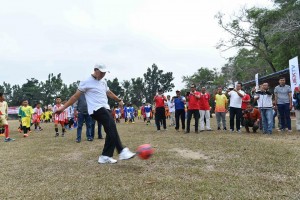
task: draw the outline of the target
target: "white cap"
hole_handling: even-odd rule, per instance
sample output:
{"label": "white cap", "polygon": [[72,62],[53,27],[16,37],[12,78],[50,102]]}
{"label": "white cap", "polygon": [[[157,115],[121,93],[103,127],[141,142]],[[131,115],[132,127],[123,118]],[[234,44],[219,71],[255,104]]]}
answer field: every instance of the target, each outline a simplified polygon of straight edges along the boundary
{"label": "white cap", "polygon": [[94,67],[94,69],[97,69],[101,71],[102,72],[106,72],[110,73],[110,72],[107,67],[103,64],[96,64]]}

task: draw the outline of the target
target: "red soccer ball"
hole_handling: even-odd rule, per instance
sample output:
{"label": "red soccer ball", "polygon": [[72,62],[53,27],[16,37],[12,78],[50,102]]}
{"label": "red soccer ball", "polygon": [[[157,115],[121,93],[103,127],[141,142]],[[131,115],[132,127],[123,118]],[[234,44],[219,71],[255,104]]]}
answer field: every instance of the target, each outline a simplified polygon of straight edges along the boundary
{"label": "red soccer ball", "polygon": [[150,144],[142,144],[144,145],[140,145],[137,149],[137,152],[136,152],[139,158],[144,160],[148,159],[153,155],[154,151],[154,150],[151,146]]}

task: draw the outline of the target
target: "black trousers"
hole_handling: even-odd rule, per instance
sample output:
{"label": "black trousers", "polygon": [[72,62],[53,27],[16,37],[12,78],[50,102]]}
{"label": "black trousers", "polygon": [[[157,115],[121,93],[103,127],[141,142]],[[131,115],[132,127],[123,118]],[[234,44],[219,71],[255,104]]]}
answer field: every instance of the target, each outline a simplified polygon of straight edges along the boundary
{"label": "black trousers", "polygon": [[242,115],[242,109],[240,108],[230,107],[230,129],[233,130],[234,130],[234,119],[236,116],[236,130],[240,130],[240,122]]}
{"label": "black trousers", "polygon": [[179,119],[181,119],[182,128],[184,131],[185,127],[185,110],[183,109],[178,109],[176,110],[175,111],[175,122],[176,124],[175,129],[178,130],[180,125],[179,124]]}
{"label": "black trousers", "polygon": [[157,107],[155,111],[155,121],[157,128],[157,130],[160,130],[160,123],[162,120],[163,126],[163,128],[166,129],[166,123],[165,108],[163,107]]}
{"label": "black trousers", "polygon": [[117,130],[114,118],[112,116],[110,111],[103,107],[99,109],[92,114],[91,117],[103,125],[106,135],[105,142],[103,150],[102,155],[112,157],[115,149],[116,148],[118,153],[120,153],[123,149],[123,147]]}
{"label": "black trousers", "polygon": [[187,127],[186,131],[189,132],[190,130],[190,124],[192,116],[193,115],[195,119],[195,131],[198,131],[198,127],[199,119],[200,115],[199,110],[188,110],[187,113]]}

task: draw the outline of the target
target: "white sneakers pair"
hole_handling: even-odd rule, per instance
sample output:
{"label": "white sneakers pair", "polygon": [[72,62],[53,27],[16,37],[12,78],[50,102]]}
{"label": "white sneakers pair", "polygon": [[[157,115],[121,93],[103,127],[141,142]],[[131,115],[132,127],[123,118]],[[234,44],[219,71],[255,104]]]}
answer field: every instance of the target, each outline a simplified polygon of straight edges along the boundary
{"label": "white sneakers pair", "polygon": [[[125,160],[133,158],[136,154],[132,152],[127,148],[127,147],[123,149],[119,155],[119,160]],[[99,155],[98,163],[102,164],[106,164],[107,163],[112,164],[117,163],[117,160],[112,158],[112,157],[101,155],[100,157]]]}

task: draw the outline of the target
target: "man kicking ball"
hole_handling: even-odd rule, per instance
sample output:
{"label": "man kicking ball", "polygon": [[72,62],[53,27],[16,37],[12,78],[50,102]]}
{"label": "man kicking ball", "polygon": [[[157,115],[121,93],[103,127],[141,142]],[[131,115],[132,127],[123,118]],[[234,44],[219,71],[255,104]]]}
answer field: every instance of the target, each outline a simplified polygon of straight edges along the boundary
{"label": "man kicking ball", "polygon": [[111,114],[109,110],[108,100],[107,96],[114,100],[118,102],[120,106],[123,106],[123,101],[119,98],[108,88],[107,83],[104,79],[106,72],[109,72],[105,65],[95,65],[93,74],[85,80],[80,82],[78,89],[74,95],[60,108],[55,113],[60,113],[64,111],[67,107],[75,103],[82,93],[85,95],[86,100],[88,108],[88,112],[91,116],[93,118],[98,121],[102,124],[107,135],[106,135],[104,147],[102,153],[97,161],[102,164],[109,163],[116,163],[118,160],[113,159],[113,155],[115,148],[119,154],[119,160],[124,160],[132,158],[136,155],[133,153],[126,147],[124,148],[121,142],[116,126],[114,119]]}

